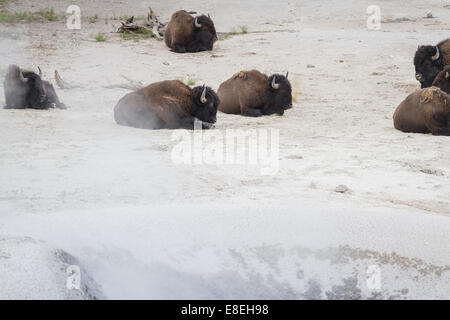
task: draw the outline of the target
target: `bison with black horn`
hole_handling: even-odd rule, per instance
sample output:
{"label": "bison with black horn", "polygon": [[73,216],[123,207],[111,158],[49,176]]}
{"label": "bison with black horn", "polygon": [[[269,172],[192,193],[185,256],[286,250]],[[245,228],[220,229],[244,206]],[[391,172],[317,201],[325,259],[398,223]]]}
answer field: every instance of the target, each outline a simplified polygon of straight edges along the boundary
{"label": "bison with black horn", "polygon": [[218,94],[220,101],[219,110],[225,113],[232,114],[238,114],[255,117],[274,114],[283,115],[284,111],[292,107],[292,91],[290,83],[288,79],[288,73],[285,75],[276,74],[268,76],[256,70],[238,72],[229,79],[221,84],[218,90]]}
{"label": "bison with black horn", "polygon": [[45,107],[46,96],[43,83],[39,75],[33,72],[24,72],[16,65],[9,65],[7,73],[4,82],[4,89],[6,104],[5,109],[19,109],[30,108],[41,109]]}
{"label": "bison with black horn", "polygon": [[450,95],[436,87],[432,87],[418,90],[409,95],[396,109],[393,116],[394,123],[394,127],[399,130],[404,132],[423,133],[430,133],[434,135],[450,135]]}
{"label": "bison with black horn", "polygon": [[146,129],[174,129],[178,128],[193,129],[196,121],[200,120],[202,124],[202,129],[209,129],[214,127],[219,102],[219,98],[211,88],[204,85],[191,88],[178,80],[168,80],[155,83],[126,95],[118,102],[114,109],[114,113],[115,121],[120,125]]}
{"label": "bison with black horn", "polygon": [[419,46],[415,54],[414,59],[415,70],[416,74],[415,76],[417,80],[421,83],[421,88],[426,88],[432,86],[433,81],[439,72],[443,70],[446,65],[450,65],[450,38],[441,42],[435,46],[425,45],[427,46]]}
{"label": "bison with black horn", "polygon": [[65,105],[60,102],[58,98],[55,90],[52,84],[47,81],[42,80],[42,73],[40,68],[38,66],[39,74],[31,71],[22,71],[17,65],[10,65],[4,82],[4,88],[6,104],[5,108],[10,109],[22,109],[26,108],[41,109],[47,109],[55,107],[65,109]]}
{"label": "bison with black horn", "polygon": [[164,36],[165,44],[173,51],[179,53],[192,52],[209,51],[213,49],[214,42],[217,40],[217,36],[214,24],[210,16],[202,15],[194,17],[188,12],[184,10],[180,10],[173,14],[167,26]]}

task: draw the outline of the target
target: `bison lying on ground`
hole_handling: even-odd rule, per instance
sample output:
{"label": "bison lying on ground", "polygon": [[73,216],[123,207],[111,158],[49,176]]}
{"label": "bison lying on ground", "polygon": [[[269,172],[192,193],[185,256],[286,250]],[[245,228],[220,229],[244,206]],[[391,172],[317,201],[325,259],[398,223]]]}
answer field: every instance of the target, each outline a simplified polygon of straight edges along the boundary
{"label": "bison lying on ground", "polygon": [[435,46],[419,46],[415,54],[414,61],[415,68],[416,74],[416,79],[421,83],[421,87],[424,88],[430,87],[432,85],[433,81],[437,75],[446,65],[450,65],[450,38],[441,42]]}
{"label": "bison lying on ground", "polygon": [[[67,109],[67,107],[62,103],[60,101],[53,86],[50,82],[43,80],[42,79],[42,73],[40,68],[38,66],[39,72],[39,78],[41,79],[43,88],[44,90],[45,97],[44,101],[40,104],[39,109],[44,109],[53,108],[55,107],[61,109]],[[37,75],[33,72],[23,72],[24,77],[26,78],[30,77],[35,78],[36,76]]]}
{"label": "bison lying on ground", "polygon": [[439,87],[441,90],[449,94],[450,94],[450,65],[448,65],[438,74],[433,82],[433,86]]}
{"label": "bison lying on ground", "polygon": [[434,135],[450,135],[450,96],[435,86],[430,88],[422,89],[416,91],[408,96],[397,108],[393,117],[394,123],[394,127],[399,130],[404,132],[427,133],[431,133]]}
{"label": "bison lying on ground", "polygon": [[211,88],[203,86],[199,86],[192,88],[177,80],[168,80],[154,83],[148,86],[125,95],[118,103],[115,107],[114,112],[115,121],[120,125],[146,129],[179,128],[193,129],[195,121],[198,120],[204,121],[202,125],[205,130],[211,128],[216,121],[216,116],[219,100],[216,94]]}
{"label": "bison lying on ground", "polygon": [[217,36],[213,21],[209,16],[202,15],[195,18],[185,10],[180,10],[173,14],[167,26],[164,36],[165,44],[173,51],[179,53],[191,52],[208,51],[212,50],[214,42],[217,40]]}
{"label": "bison lying on ground", "polygon": [[40,109],[46,98],[45,93],[41,79],[37,74],[31,74],[25,77],[19,67],[15,65],[9,65],[7,73],[4,82],[4,89],[6,104],[5,109],[23,109],[28,107],[33,108]]}
{"label": "bison lying on ground", "polygon": [[283,115],[285,110],[292,107],[292,98],[291,85],[287,78],[288,74],[286,76],[275,74],[269,77],[256,70],[238,72],[229,79],[221,84],[218,90],[218,94],[220,101],[219,110],[225,113],[232,114],[238,114],[255,117],[274,114]]}
{"label": "bison lying on ground", "polygon": [[6,104],[5,108],[10,109],[22,109],[26,108],[45,109],[56,107],[63,109],[66,109],[65,105],[60,102],[57,96],[53,85],[46,81],[42,80],[41,76],[42,74],[39,67],[39,75],[30,71],[21,71],[19,67],[15,65],[10,65],[4,82],[4,88]]}

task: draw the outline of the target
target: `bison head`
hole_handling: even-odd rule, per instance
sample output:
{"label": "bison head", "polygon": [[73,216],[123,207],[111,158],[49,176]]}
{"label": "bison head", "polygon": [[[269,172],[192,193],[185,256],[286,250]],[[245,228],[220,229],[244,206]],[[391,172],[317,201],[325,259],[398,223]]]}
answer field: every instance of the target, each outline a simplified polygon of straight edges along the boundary
{"label": "bison head", "polygon": [[285,110],[292,108],[292,91],[290,83],[288,79],[288,73],[284,76],[279,74],[275,74],[269,77],[268,82],[269,87],[268,96],[268,100],[266,105],[263,109],[263,113],[266,115],[276,114],[283,115]]}
{"label": "bison head", "polygon": [[441,90],[449,94],[450,94],[450,65],[448,66],[446,66],[436,77],[433,83],[433,86],[439,87]]}
{"label": "bison head", "polygon": [[414,62],[416,74],[416,78],[421,84],[421,88],[426,88],[431,86],[434,80],[438,73],[442,70],[443,66],[443,59],[442,55],[438,46],[419,46],[415,54]]}
{"label": "bison head", "polygon": [[193,88],[193,93],[194,105],[192,113],[192,116],[200,120],[211,124],[216,122],[216,116],[219,103],[219,99],[216,93],[209,87],[204,86],[198,86]]}
{"label": "bison head", "polygon": [[210,16],[201,15],[195,18],[193,24],[193,28],[194,32],[195,42],[204,49],[208,50],[212,50],[214,42],[218,39],[214,24]]}
{"label": "bison head", "polygon": [[22,72],[24,78],[27,79],[27,83],[29,87],[28,90],[28,95],[27,99],[33,104],[40,104],[45,103],[47,98],[43,82],[40,76],[37,74],[33,72]]}

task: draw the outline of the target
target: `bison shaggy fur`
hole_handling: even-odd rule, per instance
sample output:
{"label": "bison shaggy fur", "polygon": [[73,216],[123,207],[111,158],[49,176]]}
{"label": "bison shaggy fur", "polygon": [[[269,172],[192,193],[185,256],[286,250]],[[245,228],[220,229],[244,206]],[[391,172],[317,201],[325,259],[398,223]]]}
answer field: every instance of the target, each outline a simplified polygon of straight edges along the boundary
{"label": "bison shaggy fur", "polygon": [[202,127],[205,129],[211,128],[216,121],[216,116],[219,99],[215,92],[209,87],[199,86],[191,88],[178,80],[168,80],[151,84],[143,88],[125,95],[117,104],[114,109],[114,113],[115,121],[120,125],[146,129],[173,129],[180,128],[193,129],[196,120],[201,120],[203,123]]}
{"label": "bison shaggy fur", "polygon": [[433,86],[439,87],[440,89],[448,94],[450,94],[450,65],[448,65],[438,74],[433,82]]}
{"label": "bison shaggy fur", "polygon": [[422,89],[416,91],[411,94],[398,106],[393,115],[394,127],[399,130],[404,132],[423,133],[431,133],[434,135],[450,135],[450,127],[449,123],[450,117],[450,96],[435,86],[430,88]]}
{"label": "bison shaggy fur", "polygon": [[255,117],[274,114],[283,115],[285,110],[292,107],[292,91],[290,83],[286,76],[278,74],[271,75],[270,77],[256,70],[249,71],[241,71],[233,75],[232,77],[221,84],[218,90],[218,94],[220,101],[219,110],[225,113],[232,114],[238,114]]}
{"label": "bison shaggy fur", "polygon": [[167,26],[164,36],[165,44],[173,51],[179,53],[191,52],[208,51],[212,50],[214,42],[217,40],[217,36],[214,24],[212,20],[209,16],[202,15],[195,18],[185,10],[180,10],[173,14]]}
{"label": "bison shaggy fur", "polygon": [[439,72],[443,70],[446,65],[450,65],[450,38],[441,42],[435,46],[425,45],[427,46],[419,46],[415,54],[414,59],[414,63],[416,75],[416,79],[420,82],[422,88],[426,88],[432,86],[433,81]]}

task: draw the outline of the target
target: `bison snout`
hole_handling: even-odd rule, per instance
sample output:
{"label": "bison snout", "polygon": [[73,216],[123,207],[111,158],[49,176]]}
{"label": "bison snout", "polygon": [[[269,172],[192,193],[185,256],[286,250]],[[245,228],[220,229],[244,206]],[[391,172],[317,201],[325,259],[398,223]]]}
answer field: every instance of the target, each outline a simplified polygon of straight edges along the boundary
{"label": "bison snout", "polygon": [[208,122],[211,123],[216,123],[217,119],[216,117],[211,117],[213,118],[210,118]]}
{"label": "bison snout", "polygon": [[422,79],[422,75],[420,74],[416,74],[415,76],[418,81],[422,82],[423,80]]}

